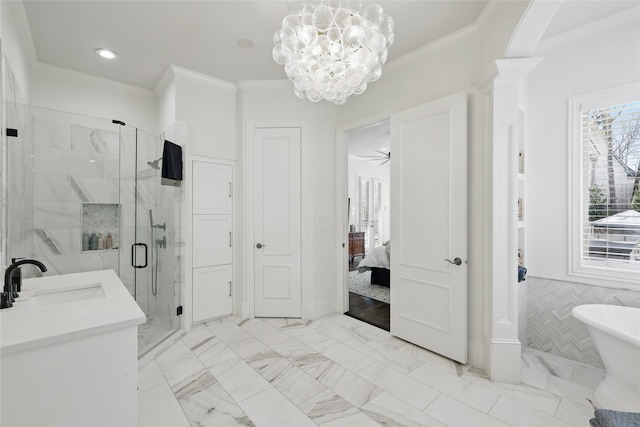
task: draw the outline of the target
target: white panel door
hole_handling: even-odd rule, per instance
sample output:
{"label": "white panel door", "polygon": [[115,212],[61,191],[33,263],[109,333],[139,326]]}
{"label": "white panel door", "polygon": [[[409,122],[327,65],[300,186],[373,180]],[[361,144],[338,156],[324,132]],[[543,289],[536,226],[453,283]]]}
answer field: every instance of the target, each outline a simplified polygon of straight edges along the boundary
{"label": "white panel door", "polygon": [[391,132],[393,159],[391,163],[391,202],[392,206],[391,233],[392,250],[391,263],[391,334],[463,363],[467,361],[467,124],[466,93],[459,93],[394,115],[391,119]]}
{"label": "white panel door", "polygon": [[193,222],[192,256],[193,264],[193,268],[227,264],[232,262],[232,215],[193,215]]}
{"label": "white panel door", "polygon": [[255,317],[301,317],[301,165],[300,152],[301,132],[299,128],[262,128],[255,130],[254,147],[254,176],[255,238],[254,242],[255,264]]}
{"label": "white panel door", "polygon": [[232,166],[228,165],[198,161],[193,161],[193,215],[206,214],[232,214]]}
{"label": "white panel door", "polygon": [[193,303],[193,321],[196,322],[222,316],[231,314],[232,310],[232,265],[223,265],[225,266],[207,267],[193,269],[193,291],[192,295]]}

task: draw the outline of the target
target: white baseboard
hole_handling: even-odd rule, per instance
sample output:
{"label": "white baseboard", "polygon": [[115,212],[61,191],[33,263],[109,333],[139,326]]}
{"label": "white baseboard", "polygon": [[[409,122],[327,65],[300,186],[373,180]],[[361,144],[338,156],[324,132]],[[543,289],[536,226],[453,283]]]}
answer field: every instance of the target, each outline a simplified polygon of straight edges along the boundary
{"label": "white baseboard", "polygon": [[330,299],[311,305],[308,315],[308,319],[313,320],[327,315],[332,314],[337,312],[337,303],[336,299]]}

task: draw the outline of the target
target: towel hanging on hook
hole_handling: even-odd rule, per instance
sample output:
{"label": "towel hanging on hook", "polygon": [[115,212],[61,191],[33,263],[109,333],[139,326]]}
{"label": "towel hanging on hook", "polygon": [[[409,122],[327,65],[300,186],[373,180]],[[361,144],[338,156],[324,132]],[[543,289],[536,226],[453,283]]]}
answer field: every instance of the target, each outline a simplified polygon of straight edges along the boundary
{"label": "towel hanging on hook", "polygon": [[179,180],[180,182],[183,178],[182,147],[165,139],[164,144],[162,162],[162,184],[165,185],[180,186]]}

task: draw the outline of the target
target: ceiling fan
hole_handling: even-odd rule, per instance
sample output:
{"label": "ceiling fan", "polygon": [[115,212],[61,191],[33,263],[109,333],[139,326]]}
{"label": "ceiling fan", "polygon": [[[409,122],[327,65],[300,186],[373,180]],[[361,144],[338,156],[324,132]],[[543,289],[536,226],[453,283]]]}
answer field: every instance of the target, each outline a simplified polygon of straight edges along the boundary
{"label": "ceiling fan", "polygon": [[363,162],[376,161],[382,161],[379,165],[383,165],[389,162],[391,158],[391,154],[390,151],[387,152],[379,150],[372,150],[375,152],[380,154],[369,156],[358,156],[362,158],[367,158],[367,160],[362,160]]}

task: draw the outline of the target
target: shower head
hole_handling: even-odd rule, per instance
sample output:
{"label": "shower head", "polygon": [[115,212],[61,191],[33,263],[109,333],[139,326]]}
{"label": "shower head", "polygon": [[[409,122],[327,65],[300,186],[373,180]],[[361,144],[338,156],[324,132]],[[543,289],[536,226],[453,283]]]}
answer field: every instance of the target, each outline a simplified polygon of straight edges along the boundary
{"label": "shower head", "polygon": [[159,163],[162,159],[162,157],[156,160],[147,162],[148,165],[152,168],[158,170],[160,169]]}

